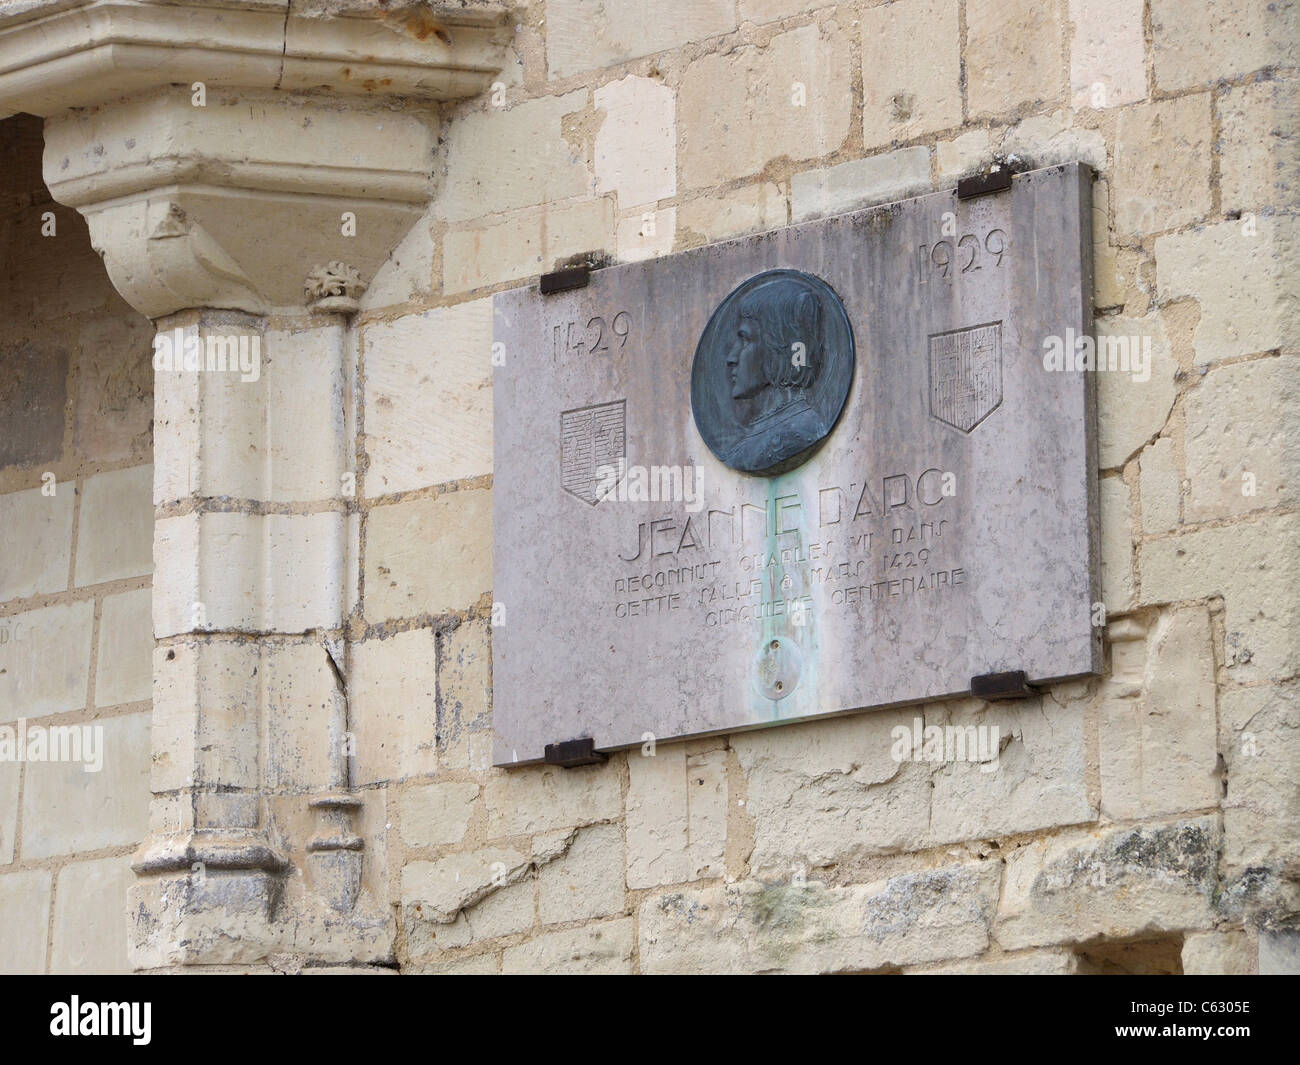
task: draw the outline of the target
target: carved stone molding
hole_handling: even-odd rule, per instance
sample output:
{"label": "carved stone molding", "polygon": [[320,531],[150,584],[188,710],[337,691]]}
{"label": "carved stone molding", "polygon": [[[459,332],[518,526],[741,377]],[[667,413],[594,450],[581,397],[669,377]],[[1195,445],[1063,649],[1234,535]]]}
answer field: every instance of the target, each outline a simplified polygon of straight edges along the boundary
{"label": "carved stone molding", "polygon": [[0,7],[0,112],[29,111],[46,117],[45,179],[55,200],[80,210],[117,289],[137,310],[154,319],[188,308],[225,308],[258,314],[303,312],[303,279],[316,264],[344,261],[357,273],[342,299],[352,300],[427,206],[436,136],[437,103],[484,91],[503,62],[502,10],[492,5],[357,4],[347,0],[54,0]]}
{"label": "carved stone molding", "polygon": [[501,34],[505,8],[493,3],[425,3],[396,0],[17,0],[0,11],[0,109],[46,116],[68,108],[89,106],[167,84],[317,92],[354,97],[452,100],[484,93],[502,65]]}
{"label": "carved stone molding", "polygon": [[353,910],[362,885],[362,853],[365,841],[354,831],[354,821],[363,804],[359,798],[345,793],[335,793],[311,800],[309,806],[318,818],[316,832],[306,845],[312,864],[317,893],[328,900],[330,906],[341,914]]}
{"label": "carved stone molding", "polygon": [[86,216],[92,240],[118,290],[137,310],[154,319],[186,308],[224,308],[259,314],[300,311],[304,304],[303,279],[315,264],[343,260],[358,273],[353,289],[372,276],[427,205],[435,132],[425,113],[387,109],[369,101],[353,101],[347,108],[323,97],[257,90],[209,93],[204,107],[195,107],[184,88],[165,88],[128,100],[46,119],[45,177],[53,196]]}

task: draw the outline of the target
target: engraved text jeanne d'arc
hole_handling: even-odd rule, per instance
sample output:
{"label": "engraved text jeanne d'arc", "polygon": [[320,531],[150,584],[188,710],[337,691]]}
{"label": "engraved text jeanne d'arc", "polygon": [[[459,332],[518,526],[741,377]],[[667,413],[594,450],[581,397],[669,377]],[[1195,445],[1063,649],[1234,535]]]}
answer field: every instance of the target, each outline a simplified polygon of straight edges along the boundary
{"label": "engraved text jeanne d'arc", "polygon": [[725,508],[679,509],[660,518],[640,522],[617,549],[617,574],[612,580],[611,612],[616,619],[627,619],[682,610],[703,610],[707,627],[755,621],[823,606],[834,608],[865,602],[886,610],[890,603],[918,596],[941,596],[959,589],[969,581],[965,560],[947,557],[953,524],[942,508],[956,491],[954,478],[935,467],[914,474],[891,474],[865,481],[818,487],[815,500],[795,494]]}

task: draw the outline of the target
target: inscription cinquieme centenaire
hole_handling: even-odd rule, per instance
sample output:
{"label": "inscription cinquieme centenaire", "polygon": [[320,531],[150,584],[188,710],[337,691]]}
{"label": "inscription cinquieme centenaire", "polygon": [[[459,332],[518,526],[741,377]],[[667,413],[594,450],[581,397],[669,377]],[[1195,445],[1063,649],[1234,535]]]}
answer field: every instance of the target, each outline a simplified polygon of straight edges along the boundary
{"label": "inscription cinquieme centenaire", "polygon": [[1049,681],[1097,671],[1095,503],[1091,386],[1086,374],[1048,373],[1038,356],[1043,336],[1090,331],[1089,173],[1070,165],[1016,176],[1009,190],[965,201],[945,192],[645,262],[595,271],[586,287],[547,296],[526,288],[495,296],[495,342],[505,358],[495,373],[495,598],[507,621],[493,628],[495,762],[506,765],[540,760],[546,744],[590,736],[598,750],[741,728],[967,693],[975,675],[1023,668],[1032,681]]}

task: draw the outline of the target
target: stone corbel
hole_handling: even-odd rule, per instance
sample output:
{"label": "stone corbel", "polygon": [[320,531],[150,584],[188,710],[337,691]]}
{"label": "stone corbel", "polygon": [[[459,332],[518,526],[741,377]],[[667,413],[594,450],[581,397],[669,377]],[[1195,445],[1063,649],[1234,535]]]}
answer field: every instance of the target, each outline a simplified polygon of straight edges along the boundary
{"label": "stone corbel", "polygon": [[302,312],[306,277],[317,266],[341,260],[366,284],[429,202],[438,103],[484,92],[502,66],[504,13],[498,5],[330,0],[29,0],[0,9],[0,113],[25,111],[46,117],[45,180],[55,200],[82,212],[114,284],[130,304],[153,320],[187,308],[233,309],[257,314]]}

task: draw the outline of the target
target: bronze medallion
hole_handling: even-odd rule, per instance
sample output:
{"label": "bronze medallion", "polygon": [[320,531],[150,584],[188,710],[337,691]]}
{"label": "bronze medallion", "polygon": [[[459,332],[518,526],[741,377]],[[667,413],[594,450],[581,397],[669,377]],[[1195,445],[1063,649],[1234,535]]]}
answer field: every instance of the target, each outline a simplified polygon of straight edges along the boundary
{"label": "bronze medallion", "polygon": [[799,270],[779,269],[754,275],[731,292],[712,314],[697,345],[692,371],[691,396],[696,427],[712,453],[730,469],[763,476],[777,475],[804,463],[835,425],[846,402],[854,371],[855,351],[852,329],[841,300],[825,281]]}

